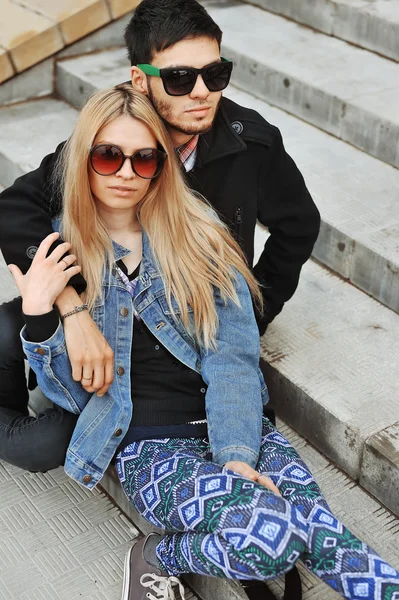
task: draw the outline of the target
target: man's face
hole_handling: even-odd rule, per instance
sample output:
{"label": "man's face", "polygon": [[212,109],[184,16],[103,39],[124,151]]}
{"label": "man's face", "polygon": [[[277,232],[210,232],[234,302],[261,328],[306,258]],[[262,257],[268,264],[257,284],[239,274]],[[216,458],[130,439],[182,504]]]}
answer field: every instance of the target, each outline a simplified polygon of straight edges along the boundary
{"label": "man's face", "polygon": [[[212,126],[223,92],[210,92],[203,81],[202,76],[198,76],[196,83],[191,93],[183,96],[171,96],[166,93],[161,78],[150,76],[148,80],[148,94],[157,112],[170,128],[190,136],[208,131]],[[201,68],[210,64],[220,61],[220,50],[216,40],[205,37],[183,40],[171,47],[154,55],[151,65],[159,68],[183,66],[188,67]]]}

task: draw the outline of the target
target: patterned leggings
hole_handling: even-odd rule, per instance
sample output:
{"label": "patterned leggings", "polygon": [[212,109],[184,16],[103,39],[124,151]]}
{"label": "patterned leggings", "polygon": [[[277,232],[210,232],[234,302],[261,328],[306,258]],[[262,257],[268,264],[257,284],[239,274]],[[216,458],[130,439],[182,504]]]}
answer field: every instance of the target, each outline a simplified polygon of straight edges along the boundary
{"label": "patterned leggings", "polygon": [[262,486],[210,461],[209,441],[201,439],[162,439],[134,442],[117,455],[117,470],[125,492],[133,506],[151,523],[170,532],[163,537],[157,548],[157,556],[164,570],[171,576],[191,572],[204,575],[237,579],[270,579],[288,571],[298,559],[302,559],[307,568],[344,597],[355,600],[399,600],[399,573],[384,561],[368,546],[357,538],[333,516],[308,468],[291,445],[268,420],[264,418],[262,442],[257,470],[271,478],[283,496],[279,497]]}

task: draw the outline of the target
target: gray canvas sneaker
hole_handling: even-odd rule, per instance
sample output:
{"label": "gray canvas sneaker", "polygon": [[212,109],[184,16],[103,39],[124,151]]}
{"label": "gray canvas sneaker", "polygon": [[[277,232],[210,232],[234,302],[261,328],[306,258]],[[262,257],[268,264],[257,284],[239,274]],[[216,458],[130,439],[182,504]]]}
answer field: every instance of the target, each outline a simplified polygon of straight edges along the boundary
{"label": "gray canvas sneaker", "polygon": [[146,561],[143,554],[143,549],[148,538],[153,534],[149,534],[149,536],[140,538],[127,554],[125,560],[122,600],[177,600],[179,596],[176,597],[173,587],[178,586],[180,594],[181,600],[185,600],[184,592],[184,588],[178,578],[170,576],[159,568],[155,567]]}

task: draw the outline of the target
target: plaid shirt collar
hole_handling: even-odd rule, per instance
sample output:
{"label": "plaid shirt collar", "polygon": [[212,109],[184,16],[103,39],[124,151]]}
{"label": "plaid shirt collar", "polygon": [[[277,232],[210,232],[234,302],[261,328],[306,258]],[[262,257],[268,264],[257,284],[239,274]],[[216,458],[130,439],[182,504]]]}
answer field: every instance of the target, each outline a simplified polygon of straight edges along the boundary
{"label": "plaid shirt collar", "polygon": [[194,168],[195,160],[196,160],[199,135],[195,135],[187,142],[181,146],[176,149],[176,153],[183,165],[186,172],[190,171]]}

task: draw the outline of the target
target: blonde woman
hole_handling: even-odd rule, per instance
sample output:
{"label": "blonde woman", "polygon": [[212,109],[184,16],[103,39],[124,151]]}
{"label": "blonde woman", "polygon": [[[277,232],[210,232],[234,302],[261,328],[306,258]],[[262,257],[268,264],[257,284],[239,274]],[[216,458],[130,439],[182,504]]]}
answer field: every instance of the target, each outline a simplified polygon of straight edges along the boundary
{"label": "blonde woman", "polygon": [[[146,97],[134,92],[128,84],[94,94],[84,108],[58,166],[63,182],[63,212],[57,224],[66,242],[51,252],[57,232],[44,239],[25,277],[16,266],[10,266],[22,296],[26,325],[21,334],[25,352],[44,393],[61,407],[79,416],[64,463],[67,474],[88,489],[98,484],[114,456],[122,486],[131,503],[150,523],[170,532],[163,537],[153,534],[137,542],[126,557],[123,600],[174,599],[174,585],[185,591],[176,577],[190,572],[219,577],[264,581],[290,570],[298,559],[345,598],[393,599],[399,595],[399,574],[352,534],[331,513],[314,479],[294,449],[261,413],[268,394],[259,367],[259,336],[252,303],[261,303],[261,293],[234,240],[209,206],[186,188],[165,129]],[[62,323],[74,312],[88,310],[115,353],[115,378],[108,392],[93,393],[89,374],[73,373],[66,350]],[[69,279],[81,270],[88,284],[81,305],[60,317],[53,306]]]}

